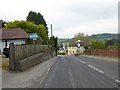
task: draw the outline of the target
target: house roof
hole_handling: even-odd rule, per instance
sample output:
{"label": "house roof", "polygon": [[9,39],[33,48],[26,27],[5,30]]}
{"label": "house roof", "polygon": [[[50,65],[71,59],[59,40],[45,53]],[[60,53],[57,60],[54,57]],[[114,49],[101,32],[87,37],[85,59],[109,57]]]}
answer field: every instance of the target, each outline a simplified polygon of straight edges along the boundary
{"label": "house roof", "polygon": [[28,34],[26,32],[19,28],[11,28],[7,29],[4,28],[0,29],[2,32],[2,37],[0,37],[0,39],[4,39],[2,40],[7,39],[23,39],[28,38]]}
{"label": "house roof", "polygon": [[[78,46],[76,42],[74,42],[69,46],[73,47],[77,47]],[[80,42],[80,46],[83,46],[83,42]]]}

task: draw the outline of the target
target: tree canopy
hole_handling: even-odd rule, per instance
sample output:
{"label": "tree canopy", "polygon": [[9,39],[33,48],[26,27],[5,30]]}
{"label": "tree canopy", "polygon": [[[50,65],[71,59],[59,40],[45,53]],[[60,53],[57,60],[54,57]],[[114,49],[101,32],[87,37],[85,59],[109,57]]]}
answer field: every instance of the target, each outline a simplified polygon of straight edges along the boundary
{"label": "tree canopy", "polygon": [[20,28],[24,30],[25,32],[29,34],[30,33],[37,33],[39,37],[40,37],[44,40],[42,41],[45,42],[48,40],[48,35],[45,27],[43,27],[45,26],[41,24],[37,25],[33,22],[27,21],[21,20],[23,21],[20,21],[8,22],[5,27],[6,28]]}
{"label": "tree canopy", "polygon": [[2,20],[0,20],[0,28],[4,28],[5,26],[6,22]]}
{"label": "tree canopy", "polygon": [[72,43],[74,43],[78,40],[81,40],[82,41],[82,45],[85,47],[89,47],[88,46],[90,42],[90,37],[89,39],[88,35],[86,35],[83,33],[79,33],[75,35],[72,39]]}
{"label": "tree canopy", "polygon": [[53,48],[54,48],[56,56],[57,54],[58,49],[59,51],[58,42],[58,38],[53,36],[51,37],[50,38],[50,45],[51,43]]}
{"label": "tree canopy", "polygon": [[90,45],[92,49],[102,49],[106,48],[106,46],[104,42],[96,41],[92,41]]}
{"label": "tree canopy", "polygon": [[[35,24],[40,25],[38,24],[43,24],[47,31],[48,29],[48,28],[45,20],[43,16],[39,13],[33,12],[35,11],[30,11],[28,14],[27,18],[25,19],[28,21],[34,22]],[[47,33],[48,35],[48,30]]]}

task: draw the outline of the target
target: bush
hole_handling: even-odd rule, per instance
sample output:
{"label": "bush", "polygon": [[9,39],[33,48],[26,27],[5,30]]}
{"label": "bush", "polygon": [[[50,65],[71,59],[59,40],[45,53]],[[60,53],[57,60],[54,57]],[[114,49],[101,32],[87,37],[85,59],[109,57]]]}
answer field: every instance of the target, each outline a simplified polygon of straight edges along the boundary
{"label": "bush", "polygon": [[65,55],[64,51],[63,53],[58,52],[57,55]]}
{"label": "bush", "polygon": [[80,54],[77,53],[73,55],[77,56],[82,54],[78,53]]}
{"label": "bush", "polygon": [[98,41],[92,41],[90,46],[91,46],[92,49],[102,49],[106,48],[106,47],[105,43]]}

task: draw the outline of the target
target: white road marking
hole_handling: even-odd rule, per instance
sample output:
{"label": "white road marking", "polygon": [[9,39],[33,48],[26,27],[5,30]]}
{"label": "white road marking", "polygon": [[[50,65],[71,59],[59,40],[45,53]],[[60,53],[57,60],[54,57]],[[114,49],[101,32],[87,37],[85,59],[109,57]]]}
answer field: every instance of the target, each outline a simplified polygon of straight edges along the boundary
{"label": "white road marking", "polygon": [[80,60],[76,58],[75,58],[75,60]]}
{"label": "white road marking", "polygon": [[118,81],[117,79],[116,82],[120,83],[119,79]]}
{"label": "white road marking", "polygon": [[81,61],[79,61],[85,64],[87,62]]}
{"label": "white road marking", "polygon": [[48,71],[50,71],[50,68],[52,67],[48,68]]}
{"label": "white road marking", "polygon": [[78,61],[85,64],[87,62],[82,61],[78,59],[75,60],[79,60]]}
{"label": "white road marking", "polygon": [[39,84],[40,86],[41,84],[45,79],[50,71],[52,67],[55,63],[57,61],[53,62],[52,64],[48,69],[45,75],[41,80]]}
{"label": "white road marking", "polygon": [[105,73],[104,72],[96,68],[91,65],[88,66],[92,68],[95,70],[96,70],[101,73]]}

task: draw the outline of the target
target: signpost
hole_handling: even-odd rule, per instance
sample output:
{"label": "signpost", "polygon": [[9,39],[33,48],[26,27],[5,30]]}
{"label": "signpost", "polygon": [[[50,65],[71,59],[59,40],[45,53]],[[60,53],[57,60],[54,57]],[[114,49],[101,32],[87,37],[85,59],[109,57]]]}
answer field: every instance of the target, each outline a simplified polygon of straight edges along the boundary
{"label": "signpost", "polygon": [[29,33],[29,38],[33,40],[33,45],[34,44],[36,43],[34,41],[37,40],[38,36],[37,33]]}

